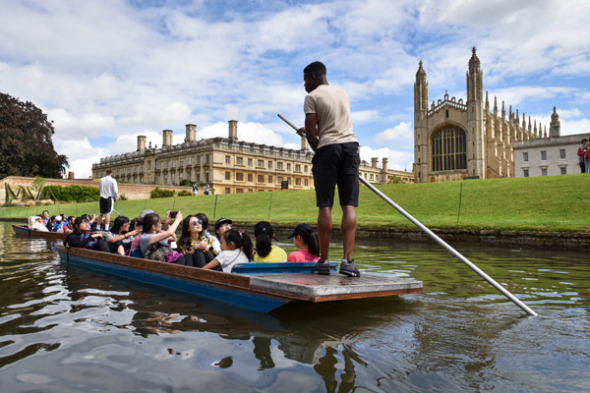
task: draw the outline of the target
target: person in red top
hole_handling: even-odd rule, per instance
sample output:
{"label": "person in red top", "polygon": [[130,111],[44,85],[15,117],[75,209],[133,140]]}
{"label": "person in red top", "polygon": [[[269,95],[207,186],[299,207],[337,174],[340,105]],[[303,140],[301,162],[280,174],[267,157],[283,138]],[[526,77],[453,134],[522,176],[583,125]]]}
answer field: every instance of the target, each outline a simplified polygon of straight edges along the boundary
{"label": "person in red top", "polygon": [[585,160],[587,152],[588,143],[588,140],[584,138],[581,142],[581,145],[578,150],[579,162],[581,173],[586,173],[586,167]]}
{"label": "person in red top", "polygon": [[317,233],[307,224],[302,223],[296,226],[293,232],[289,237],[293,239],[293,244],[300,250],[290,253],[287,259],[287,262],[318,262],[320,258],[318,239]]}

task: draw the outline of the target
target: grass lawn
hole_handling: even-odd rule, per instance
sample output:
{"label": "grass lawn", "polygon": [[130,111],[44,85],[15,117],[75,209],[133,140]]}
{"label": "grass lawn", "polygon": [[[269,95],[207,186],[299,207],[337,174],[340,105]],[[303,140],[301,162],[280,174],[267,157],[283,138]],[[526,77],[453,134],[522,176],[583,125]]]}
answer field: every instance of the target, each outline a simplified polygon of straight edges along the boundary
{"label": "grass lawn", "polygon": [[[425,225],[432,228],[564,231],[586,232],[590,227],[590,176],[582,174],[543,177],[475,180],[449,182],[413,184],[401,184],[378,186],[381,191]],[[116,202],[115,210],[129,217],[135,217],[144,209],[152,209],[163,215],[168,210],[181,210],[184,215],[205,212],[212,222],[219,217],[227,217],[239,222],[255,222],[259,220],[267,220],[274,223],[293,224],[301,222],[315,223],[317,215],[314,190],[302,191],[285,190],[268,193],[231,194],[123,201]],[[359,206],[357,210],[359,227],[414,227],[410,222],[366,187],[361,186]],[[53,205],[42,207],[3,207],[0,211],[1,217],[25,217],[40,213],[45,207],[52,215],[60,213],[79,215],[85,213],[98,213],[98,202]],[[333,210],[336,227],[341,216],[339,206]]]}

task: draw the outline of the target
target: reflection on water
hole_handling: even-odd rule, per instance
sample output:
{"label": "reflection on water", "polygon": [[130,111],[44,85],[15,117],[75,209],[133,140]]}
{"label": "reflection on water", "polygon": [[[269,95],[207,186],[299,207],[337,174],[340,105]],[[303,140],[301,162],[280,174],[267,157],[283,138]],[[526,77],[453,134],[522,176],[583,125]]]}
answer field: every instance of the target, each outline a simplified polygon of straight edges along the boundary
{"label": "reflection on water", "polygon": [[3,391],[79,392],[84,391],[139,391],[144,392],[220,390],[301,392],[404,391],[497,391],[574,392],[590,390],[587,373],[590,362],[588,344],[588,292],[590,269],[584,254],[537,250],[458,246],[459,250],[538,313],[538,318],[528,317],[461,263],[434,244],[361,241],[354,256],[363,270],[412,277],[424,281],[424,293],[420,295],[316,305],[292,304],[269,315],[254,313],[198,297],[152,287],[60,263],[46,241],[14,237],[9,224],[0,224],[0,332],[0,379]]}

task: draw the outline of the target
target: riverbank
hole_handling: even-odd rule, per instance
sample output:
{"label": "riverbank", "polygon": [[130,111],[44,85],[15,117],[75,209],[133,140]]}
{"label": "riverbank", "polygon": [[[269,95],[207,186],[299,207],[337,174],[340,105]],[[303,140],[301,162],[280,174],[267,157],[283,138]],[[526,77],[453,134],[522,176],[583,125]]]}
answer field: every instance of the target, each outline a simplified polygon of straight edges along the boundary
{"label": "riverbank", "polygon": [[[590,176],[581,174],[527,178],[497,179],[433,183],[382,185],[378,189],[446,241],[556,247],[590,247],[589,231],[588,200],[590,193]],[[227,217],[247,228],[261,220],[267,220],[277,227],[292,228],[299,222],[316,223],[315,191],[285,191],[263,193],[231,194],[150,199],[116,202],[115,210],[129,217],[136,217],[143,209],[152,209],[163,215],[169,210],[181,210],[185,215],[206,212],[211,223],[221,217]],[[405,218],[366,187],[360,186],[360,204],[357,210],[359,237],[395,238],[421,241],[428,238]],[[22,218],[40,213],[45,208],[52,215],[62,213],[73,215],[98,213],[98,203],[90,202],[52,205],[41,207],[3,207],[0,211],[0,219]],[[335,206],[333,211],[336,235],[341,216],[340,207]]]}

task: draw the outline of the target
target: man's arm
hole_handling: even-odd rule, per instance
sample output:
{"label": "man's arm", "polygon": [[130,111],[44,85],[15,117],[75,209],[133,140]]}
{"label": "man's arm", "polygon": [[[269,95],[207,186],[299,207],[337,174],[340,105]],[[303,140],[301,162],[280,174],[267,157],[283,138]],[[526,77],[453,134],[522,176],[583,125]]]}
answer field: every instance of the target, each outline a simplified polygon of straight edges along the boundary
{"label": "man's arm", "polygon": [[318,131],[317,126],[317,113],[307,113],[305,119],[305,135],[311,148],[315,152],[319,143]]}
{"label": "man's arm", "polygon": [[111,184],[112,184],[112,195],[114,195],[113,200],[116,201],[117,201],[118,195],[118,185],[115,179],[114,178]]}

